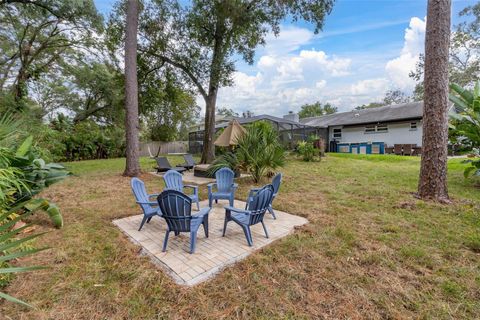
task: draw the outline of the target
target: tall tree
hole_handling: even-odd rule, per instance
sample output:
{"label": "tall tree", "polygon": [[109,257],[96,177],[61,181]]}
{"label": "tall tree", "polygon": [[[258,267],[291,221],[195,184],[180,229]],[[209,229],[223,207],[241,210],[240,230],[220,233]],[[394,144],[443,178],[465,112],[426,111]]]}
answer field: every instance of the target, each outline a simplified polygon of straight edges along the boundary
{"label": "tall tree", "polygon": [[[171,71],[167,67],[162,79],[151,73],[147,75],[147,79],[140,84],[140,109],[141,119],[146,123],[149,134],[148,137],[154,141],[173,141],[178,139],[183,140],[188,140],[188,131],[189,127],[193,126],[198,119],[200,112],[200,108],[196,103],[196,96],[191,92],[183,89],[181,85],[177,83],[177,79]],[[141,79],[141,73],[139,69],[139,76]]]}
{"label": "tall tree", "polygon": [[398,89],[391,89],[386,92],[382,102],[372,102],[368,104],[364,104],[355,108],[355,110],[360,110],[380,107],[390,105],[401,104],[410,102],[416,99],[413,98],[415,97],[409,96],[402,91]]}
{"label": "tall tree", "polygon": [[137,39],[138,21],[139,5],[138,0],[127,0],[125,36],[125,85],[126,131],[126,167],[124,173],[125,176],[136,176],[140,173],[139,154],[139,128],[138,105],[138,91],[137,68]]}
{"label": "tall tree", "polygon": [[338,110],[337,108],[328,103],[322,105],[322,103],[318,101],[317,102],[309,104],[305,104],[301,106],[301,110],[298,112],[299,118],[303,118],[319,116],[336,113]]}
{"label": "tall tree", "polygon": [[314,23],[316,33],[321,29],[325,17],[332,9],[334,0],[297,0],[281,1],[261,0],[257,1],[245,0],[192,0],[187,6],[181,1],[153,1],[151,6],[146,9],[142,24],[142,52],[147,55],[155,56],[158,60],[177,68],[203,98],[206,106],[204,144],[201,163],[211,162],[214,157],[215,112],[218,91],[220,87],[232,84],[232,75],[235,69],[233,57],[240,54],[246,62],[253,63],[255,47],[265,43],[265,37],[271,30],[277,36],[280,31],[280,24],[285,18],[300,19]]}
{"label": "tall tree", "polygon": [[220,116],[234,117],[238,117],[240,115],[232,109],[227,107],[222,107],[224,108],[218,108],[216,114]]}
{"label": "tall tree", "polygon": [[388,90],[386,93],[383,101],[384,105],[390,105],[401,104],[411,102],[412,98],[399,89],[394,89],[396,90]]}
{"label": "tall tree", "polygon": [[448,132],[448,98],[449,90],[448,83],[450,29],[451,17],[451,0],[428,0],[425,42],[425,69],[424,88],[425,86],[423,121],[422,156],[418,192],[419,198],[441,201],[449,201],[447,186],[447,154]]}
{"label": "tall tree", "polygon": [[101,32],[103,25],[102,17],[97,12],[92,0],[78,1],[12,1],[8,0],[0,2],[0,40],[0,91],[7,85],[10,85],[16,101],[21,101],[28,93],[27,87],[30,81],[37,79],[41,76],[57,68],[63,60],[77,56],[94,45],[93,32]]}

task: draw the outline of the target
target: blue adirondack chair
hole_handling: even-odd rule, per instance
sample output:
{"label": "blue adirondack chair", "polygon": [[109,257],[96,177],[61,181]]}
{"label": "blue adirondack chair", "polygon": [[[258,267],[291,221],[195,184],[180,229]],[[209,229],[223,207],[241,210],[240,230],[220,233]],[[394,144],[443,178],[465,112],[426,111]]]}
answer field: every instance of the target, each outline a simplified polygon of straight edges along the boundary
{"label": "blue adirondack chair", "polygon": [[162,213],[158,205],[157,201],[150,199],[153,197],[157,197],[159,194],[148,194],[143,181],[137,178],[131,178],[131,185],[132,191],[135,197],[137,204],[139,204],[143,211],[144,216],[140,225],[139,230],[140,231],[145,223],[146,221],[148,224],[155,215],[162,216]]}
{"label": "blue adirondack chair", "polygon": [[225,236],[226,229],[228,221],[234,221],[243,228],[249,247],[253,245],[253,241],[250,229],[250,226],[260,223],[262,224],[266,238],[269,238],[268,233],[263,219],[273,196],[273,186],[269,184],[257,191],[253,196],[246,210],[235,208],[231,206],[225,206],[226,213],[225,216],[224,227],[222,236]]}
{"label": "blue adirondack chair", "polygon": [[168,170],[164,175],[163,178],[167,189],[177,190],[178,191],[183,193],[184,192],[184,188],[189,188],[193,190],[193,194],[189,194],[188,196],[191,200],[197,204],[197,209],[200,210],[199,202],[198,187],[199,186],[189,185],[184,185],[182,179],[182,175],[176,171],[172,170]]}
{"label": "blue adirondack chair", "polygon": [[189,196],[176,190],[167,189],[160,194],[157,199],[159,206],[163,213],[162,217],[167,221],[167,229],[162,250],[165,253],[168,241],[169,233],[173,231],[177,235],[182,232],[190,232],[190,253],[195,253],[196,237],[200,225],[203,225],[206,238],[208,235],[208,216],[210,209],[209,207],[200,209],[197,214],[193,215],[191,213],[191,207],[192,201]]}
{"label": "blue adirondack chair", "polygon": [[[282,179],[282,175],[283,174],[279,173],[273,177],[272,182],[273,183],[271,183],[274,189],[274,193],[271,201],[269,205],[268,210],[275,220],[276,216],[273,209],[272,204],[279,191]],[[248,200],[246,204],[246,208],[247,210],[248,204],[251,200],[254,194],[260,190],[260,188],[252,188],[249,193]]]}
{"label": "blue adirondack chair", "polygon": [[[230,207],[234,205],[234,198],[236,189],[238,186],[234,181],[234,172],[230,169],[225,167],[220,169],[215,172],[216,182],[207,185],[208,189],[209,207],[212,207],[212,202],[214,199],[217,204],[219,199],[224,199],[229,200]],[[217,191],[213,191],[214,187],[215,187]]]}

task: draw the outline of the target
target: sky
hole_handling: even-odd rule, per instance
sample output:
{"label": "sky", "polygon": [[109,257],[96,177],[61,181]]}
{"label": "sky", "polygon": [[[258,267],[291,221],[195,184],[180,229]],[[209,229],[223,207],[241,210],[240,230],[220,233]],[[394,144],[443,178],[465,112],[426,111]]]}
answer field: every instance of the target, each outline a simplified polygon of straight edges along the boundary
{"label": "sky", "polygon": [[[326,19],[323,30],[318,34],[314,34],[312,25],[301,21],[293,23],[287,20],[282,23],[280,35],[276,38],[272,33],[266,37],[266,45],[257,49],[253,66],[236,57],[236,71],[233,76],[234,86],[220,89],[218,96],[217,106],[230,108],[239,113],[249,110],[256,115],[263,114],[282,116],[290,111],[298,112],[303,104],[316,102],[329,103],[337,107],[339,111],[348,111],[359,105],[381,100],[388,89],[399,89],[408,94],[412,93],[415,83],[408,75],[414,69],[419,56],[424,50],[425,22],[427,0],[337,0],[332,12]],[[473,0],[452,0],[452,24],[459,23],[458,11],[477,2]],[[115,1],[109,0],[95,0],[98,10],[105,14],[110,11]],[[202,98],[198,97],[197,102],[204,109],[204,103]]]}

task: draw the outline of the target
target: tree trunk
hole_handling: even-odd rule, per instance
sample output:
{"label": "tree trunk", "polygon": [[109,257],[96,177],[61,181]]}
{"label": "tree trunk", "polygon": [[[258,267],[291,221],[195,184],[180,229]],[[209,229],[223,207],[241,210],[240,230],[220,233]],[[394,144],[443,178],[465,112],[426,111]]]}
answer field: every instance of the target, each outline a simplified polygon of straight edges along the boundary
{"label": "tree trunk", "polygon": [[138,106],[138,93],[137,70],[137,39],[138,17],[138,0],[127,0],[126,25],[125,52],[125,96],[126,118],[126,167],[124,172],[124,176],[136,176],[140,173],[139,154],[139,142],[138,133],[139,129]]}
{"label": "tree trunk", "polygon": [[22,66],[21,66],[16,79],[15,83],[13,87],[14,98],[16,102],[18,102],[22,100],[25,96],[26,90],[26,85],[28,77],[28,75],[26,69]]}
{"label": "tree trunk", "polygon": [[217,89],[210,91],[205,102],[206,102],[205,121],[205,126],[203,143],[203,147],[201,159],[201,164],[212,163],[215,157],[215,148],[214,144],[215,132],[215,113],[217,94]]}
{"label": "tree trunk", "polygon": [[218,26],[216,32],[218,35],[216,37],[210,70],[208,94],[205,100],[206,104],[206,111],[203,147],[201,160],[201,164],[212,163],[215,157],[215,148],[214,144],[215,132],[215,113],[217,96],[220,80],[221,65],[223,64],[224,55],[222,51],[223,41],[222,32],[223,28]]}
{"label": "tree trunk", "polygon": [[447,179],[447,154],[448,132],[448,95],[449,91],[448,82],[449,42],[450,36],[451,0],[429,0],[428,3],[426,27],[425,48],[424,100],[423,125],[422,154],[420,176],[418,187],[418,196],[422,198],[448,202]]}

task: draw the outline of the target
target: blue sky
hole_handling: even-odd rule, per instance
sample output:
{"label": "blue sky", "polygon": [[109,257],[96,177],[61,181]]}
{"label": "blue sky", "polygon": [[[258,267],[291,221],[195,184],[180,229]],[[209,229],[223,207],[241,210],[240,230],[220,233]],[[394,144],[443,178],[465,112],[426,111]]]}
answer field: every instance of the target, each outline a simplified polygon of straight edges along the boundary
{"label": "blue sky", "polygon": [[[237,61],[237,71],[234,75],[234,87],[220,89],[217,106],[222,107],[229,107],[240,113],[246,110],[250,110],[257,114],[267,113],[280,116],[290,111],[298,111],[302,104],[318,101],[329,102],[338,107],[339,111],[347,111],[358,105],[380,100],[388,89],[400,89],[409,94],[415,84],[408,76],[423,49],[427,0],[337,0],[332,13],[327,18],[322,32],[315,36],[312,26],[304,22],[284,21],[279,38],[268,35],[266,46],[258,48],[254,64],[250,66],[240,60]],[[458,12],[467,6],[477,2],[472,0],[452,0],[453,24],[459,23]],[[95,0],[98,9],[105,14],[110,11],[115,1],[107,0]],[[198,102],[203,108],[204,102],[199,98]]]}

